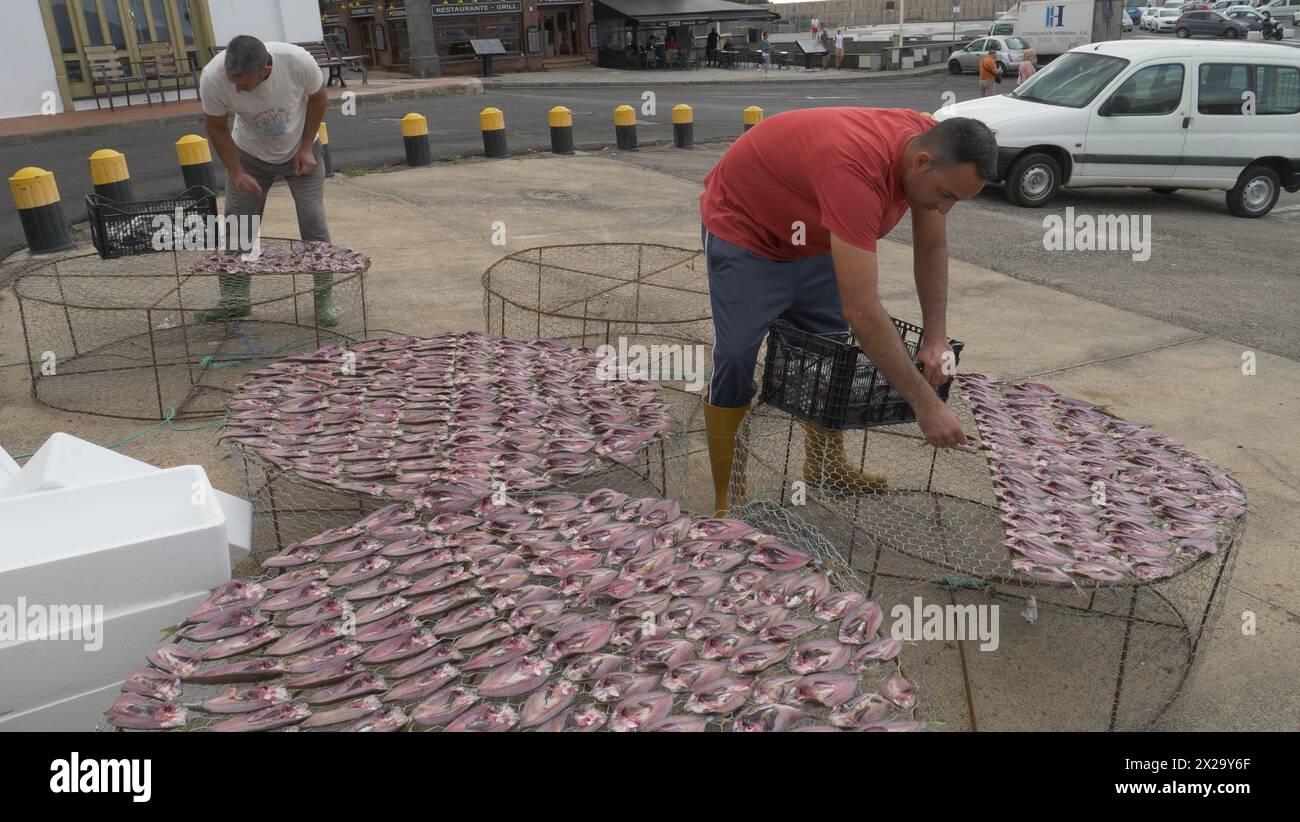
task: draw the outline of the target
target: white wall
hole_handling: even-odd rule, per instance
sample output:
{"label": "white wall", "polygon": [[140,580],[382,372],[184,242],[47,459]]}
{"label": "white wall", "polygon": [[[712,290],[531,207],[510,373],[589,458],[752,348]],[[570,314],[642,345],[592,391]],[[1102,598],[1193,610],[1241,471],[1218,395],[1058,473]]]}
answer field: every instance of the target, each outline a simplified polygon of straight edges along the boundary
{"label": "white wall", "polygon": [[265,41],[298,42],[317,41],[323,39],[318,0],[208,0],[215,40],[218,45],[224,45],[237,35],[249,34]]}
{"label": "white wall", "polygon": [[42,94],[47,91],[53,92],[55,111],[63,112],[51,50],[45,30],[37,0],[13,0],[4,3],[4,24],[0,28],[0,79],[0,117],[42,114]]}

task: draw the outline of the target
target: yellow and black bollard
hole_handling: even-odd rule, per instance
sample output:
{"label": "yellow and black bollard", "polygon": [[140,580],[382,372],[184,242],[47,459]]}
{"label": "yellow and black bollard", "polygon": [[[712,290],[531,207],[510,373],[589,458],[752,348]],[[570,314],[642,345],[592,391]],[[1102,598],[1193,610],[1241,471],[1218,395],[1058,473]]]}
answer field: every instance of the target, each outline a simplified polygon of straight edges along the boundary
{"label": "yellow and black bollard", "polygon": [[743,113],[744,119],[744,131],[747,131],[763,120],[764,113],[761,107],[751,105],[745,109]]}
{"label": "yellow and black bollard", "polygon": [[326,124],[322,122],[319,127],[318,132],[319,141],[321,143],[325,177],[332,177],[334,173],[330,151],[328,129]]}
{"label": "yellow and black bollard", "polygon": [[95,193],[100,196],[118,202],[130,202],[135,199],[125,156],[114,149],[102,149],[93,153],[88,159],[90,174]]}
{"label": "yellow and black bollard", "polygon": [[674,145],[678,148],[693,148],[693,108],[686,104],[676,104],[672,110],[672,116],[674,135]]}
{"label": "yellow and black bollard", "polygon": [[630,105],[620,105],[614,110],[615,120],[617,148],[624,150],[638,150],[638,143],[636,125],[636,112]]}
{"label": "yellow and black bollard", "polygon": [[480,120],[485,156],[492,158],[503,157],[507,156],[507,147],[504,115],[502,111],[494,107],[487,107],[480,113]]}
{"label": "yellow and black bollard", "polygon": [[415,113],[411,113],[403,117],[401,123],[402,131],[405,147],[407,164],[411,166],[426,166],[432,164],[431,150],[429,145],[427,119],[422,115]]}
{"label": "yellow and black bollard", "polygon": [[186,188],[201,186],[213,191],[217,191],[217,182],[209,143],[206,138],[193,134],[187,134],[174,143]]}
{"label": "yellow and black bollard", "polygon": [[59,193],[53,173],[36,167],[28,167],[22,169],[9,179],[11,191],[30,252],[34,254],[60,251],[73,246],[62,210]]}
{"label": "yellow and black bollard", "polygon": [[571,110],[563,106],[556,106],[551,109],[548,115],[553,153],[571,155],[575,153],[574,148]]}

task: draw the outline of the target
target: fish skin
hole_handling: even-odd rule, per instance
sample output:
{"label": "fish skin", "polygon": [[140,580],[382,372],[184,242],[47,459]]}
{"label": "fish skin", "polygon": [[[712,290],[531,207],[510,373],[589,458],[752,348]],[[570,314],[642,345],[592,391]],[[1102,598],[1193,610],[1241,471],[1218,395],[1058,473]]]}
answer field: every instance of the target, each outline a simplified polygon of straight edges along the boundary
{"label": "fish skin", "polygon": [[788,610],[779,604],[767,605],[758,603],[743,610],[738,616],[737,623],[741,629],[752,633],[756,633],[763,630],[770,625],[777,624],[786,620],[789,614]]}
{"label": "fish skin", "polygon": [[341,597],[330,596],[313,604],[288,613],[284,618],[284,624],[288,627],[300,627],[326,621],[332,619],[338,619],[353,614],[351,603]]}
{"label": "fish skin", "polygon": [[775,571],[782,572],[794,571],[807,565],[811,561],[811,557],[782,544],[773,542],[764,544],[749,553],[748,557],[749,561]]}
{"label": "fish skin", "polygon": [[610,546],[605,554],[605,564],[612,566],[618,566],[629,560],[655,550],[653,536],[654,538],[654,529],[640,529],[633,531]]}
{"label": "fish skin", "polygon": [[910,710],[916,705],[917,687],[904,678],[900,673],[895,672],[880,685],[880,694],[895,705],[904,710]]}
{"label": "fish skin", "polygon": [[443,731],[450,733],[463,732],[507,732],[519,722],[519,714],[508,705],[489,703],[477,706],[461,714],[447,725]]}
{"label": "fish skin", "polygon": [[355,602],[392,596],[405,591],[412,586],[412,580],[405,576],[395,573],[391,573],[368,582],[344,593],[344,599],[350,602]]}
{"label": "fish skin", "polygon": [[656,674],[612,673],[600,678],[593,683],[591,690],[592,696],[599,702],[607,703],[616,702],[636,694],[654,690],[659,683],[660,677]]}
{"label": "fish skin", "polygon": [[127,677],[121,688],[122,693],[131,693],[162,701],[171,701],[180,695],[182,689],[180,677],[151,667],[147,667],[138,670]]}
{"label": "fish skin", "polygon": [[282,686],[254,686],[247,688],[231,688],[223,690],[220,694],[202,702],[200,706],[205,712],[223,714],[246,713],[290,702],[292,698],[287,688]]}
{"label": "fish skin", "polygon": [[341,729],[343,733],[362,732],[397,732],[410,723],[410,717],[398,707],[389,707],[361,718]]}
{"label": "fish skin", "polygon": [[311,580],[324,581],[330,574],[329,570],[318,565],[289,572],[283,572],[271,579],[260,584],[268,591],[281,591]]}
{"label": "fish skin", "polygon": [[722,542],[744,539],[756,533],[756,529],[752,528],[742,521],[722,518],[707,518],[696,521],[689,530],[687,535],[689,540],[716,540]]}
{"label": "fish skin", "polygon": [[766,605],[783,605],[787,595],[801,579],[801,575],[795,572],[780,574],[775,574],[767,578],[763,587],[755,590],[758,601]]}
{"label": "fish skin", "polygon": [[260,565],[265,568],[284,568],[297,567],[310,564],[320,560],[321,551],[300,545],[287,548],[263,561]]}
{"label": "fish skin", "polygon": [[549,722],[545,723],[540,729],[543,732],[590,732],[597,731],[607,723],[609,717],[594,704],[567,708]]}
{"label": "fish skin", "polygon": [[366,625],[378,620],[390,617],[403,610],[411,604],[409,600],[399,594],[372,600],[357,610],[355,614],[355,621],[358,626]]}
{"label": "fish skin", "polygon": [[549,661],[558,662],[575,655],[585,655],[595,653],[608,644],[613,635],[616,625],[612,620],[585,620],[573,624],[557,632],[543,652],[543,658]]}
{"label": "fish skin", "polygon": [[477,648],[513,634],[516,629],[507,621],[501,620],[489,624],[460,636],[453,643],[453,649],[464,652]]}
{"label": "fish skin", "polygon": [[302,703],[290,703],[266,708],[251,713],[238,715],[214,725],[208,730],[215,732],[240,732],[263,731],[300,723],[312,714],[309,707]]}
{"label": "fish skin", "polygon": [[788,705],[778,704],[760,704],[740,714],[733,722],[731,730],[739,732],[784,732],[792,723],[809,715],[808,712]]}
{"label": "fish skin", "polygon": [[200,657],[203,661],[222,659],[252,651],[281,639],[281,633],[272,626],[262,626],[246,633],[233,637],[219,640],[204,651]]}
{"label": "fish skin", "polygon": [[511,697],[527,693],[541,686],[554,669],[554,663],[534,655],[521,657],[511,661],[491,671],[478,685],[478,694],[487,697]]}
{"label": "fish skin", "polygon": [[396,701],[401,702],[424,699],[461,675],[461,670],[448,663],[438,668],[424,673],[401,682],[389,689],[383,697],[383,701]]}
{"label": "fish skin", "polygon": [[788,697],[793,702],[813,702],[828,707],[833,708],[843,704],[851,698],[860,680],[858,676],[852,675],[821,672],[803,676],[792,685]]}
{"label": "fish skin", "polygon": [[687,640],[661,639],[652,639],[638,644],[632,649],[631,660],[633,671],[640,672],[672,668],[689,658],[694,648],[694,644]]}
{"label": "fish skin", "polygon": [[[432,627],[434,633],[445,636],[475,628],[488,622],[495,618],[499,614],[494,607],[477,602],[452,611]],[[407,609],[410,614],[414,609]]]}
{"label": "fish skin", "polygon": [[789,701],[790,690],[801,677],[796,675],[782,674],[777,674],[757,679],[754,683],[751,699],[755,705],[785,703]]}
{"label": "fish skin", "polygon": [[483,595],[471,586],[465,586],[432,594],[416,601],[405,609],[405,613],[414,616],[436,616],[450,611],[467,608],[480,603]]}
{"label": "fish skin", "polygon": [[457,559],[455,552],[448,547],[443,547],[406,557],[403,561],[392,569],[394,574],[414,576],[453,564]]}
{"label": "fish skin", "polygon": [[673,706],[673,695],[660,691],[649,691],[630,696],[619,703],[614,709],[609,719],[608,726],[612,732],[630,732],[640,730],[645,726],[659,721],[665,718],[671,713]]}
{"label": "fish skin", "polygon": [[673,693],[681,693],[720,678],[726,673],[726,663],[721,661],[689,660],[668,670],[663,676],[661,681],[664,688]]}
{"label": "fish skin", "polygon": [[379,664],[401,660],[417,655],[438,644],[438,637],[435,632],[427,628],[421,628],[404,633],[381,642],[360,658],[362,662],[368,664]]}
{"label": "fish skin", "polygon": [[508,619],[509,624],[516,629],[524,629],[541,619],[562,613],[568,605],[568,601],[562,599],[537,601],[515,606]]}
{"label": "fish skin", "polygon": [[643,727],[641,731],[650,733],[673,732],[700,733],[707,729],[708,718],[701,716],[669,716],[654,723],[650,723]]}
{"label": "fish skin", "polygon": [[448,645],[439,643],[415,657],[404,660],[391,670],[391,676],[395,678],[402,678],[419,673],[442,664],[460,662],[464,660],[463,654]]}
{"label": "fish skin", "polygon": [[257,682],[276,678],[287,673],[288,669],[282,660],[256,658],[192,670],[182,677],[183,681],[198,684],[223,684],[247,682]]}
{"label": "fish skin", "polygon": [[519,728],[528,728],[545,724],[556,717],[573,703],[580,689],[577,684],[566,679],[558,679],[546,683],[543,687],[531,694],[520,712]]}
{"label": "fish skin", "polygon": [[805,675],[809,675],[838,670],[847,664],[852,654],[850,647],[833,640],[821,640],[802,643],[796,648],[788,664],[790,671]]}
{"label": "fish skin", "polygon": [[192,624],[179,631],[179,635],[194,642],[206,642],[237,635],[270,622],[270,616],[261,611],[249,608],[244,608],[231,613],[224,618]]}
{"label": "fish skin", "polygon": [[386,545],[386,541],[369,536],[362,536],[341,544],[335,547],[321,557],[320,562],[328,564],[350,562],[369,556],[377,552]]}
{"label": "fish skin", "polygon": [[884,619],[883,609],[873,601],[869,601],[845,614],[841,621],[837,637],[840,643],[856,645],[868,644],[876,640],[878,630]]}
{"label": "fish skin", "polygon": [[366,671],[356,660],[347,660],[335,663],[318,671],[299,676],[283,682],[285,688],[296,689],[316,688],[334,684]]}
{"label": "fish skin", "polygon": [[732,632],[720,632],[709,637],[701,644],[699,652],[700,657],[707,660],[730,658],[746,646],[754,642],[754,636]]}
{"label": "fish skin", "polygon": [[610,616],[616,620],[632,617],[643,619],[647,613],[653,613],[656,618],[666,611],[671,601],[671,597],[666,594],[646,594],[625,599],[611,609]]}
{"label": "fish skin", "polygon": [[320,705],[370,694],[382,693],[388,689],[388,684],[382,676],[370,671],[365,671],[337,684],[322,688],[307,694],[306,701],[309,705]]}
{"label": "fish skin", "polygon": [[359,642],[349,639],[338,641],[287,660],[285,664],[290,673],[298,674],[313,673],[341,662],[349,660],[361,655],[365,651]]}
{"label": "fish skin", "polygon": [[903,645],[902,641],[889,637],[883,637],[863,647],[850,661],[850,671],[861,672],[876,662],[893,660],[897,657]]}
{"label": "fish skin", "polygon": [[759,599],[756,592],[752,590],[745,592],[732,592],[719,595],[710,600],[710,608],[721,613],[738,614]]}
{"label": "fish skin", "polygon": [[246,608],[254,608],[266,597],[266,589],[258,583],[248,583],[238,580],[229,580],[216,587],[205,601],[201,604],[186,618],[185,623],[205,622],[224,618],[233,612]]}
{"label": "fish skin", "polygon": [[668,590],[673,596],[686,597],[709,597],[721,591],[727,579],[722,572],[715,570],[692,570],[679,576],[673,581]]}
{"label": "fish skin", "polygon": [[699,684],[691,690],[685,705],[685,710],[691,713],[702,714],[728,714],[740,708],[752,693],[753,680],[743,678],[722,678]]}
{"label": "fish skin", "polygon": [[201,660],[201,656],[188,649],[176,644],[168,644],[153,650],[147,656],[148,662],[163,671],[179,676],[183,678],[196,670]]}
{"label": "fish skin", "polygon": [[687,597],[672,600],[668,609],[664,611],[658,622],[676,631],[686,628],[697,616],[707,611],[707,600],[701,597]]}
{"label": "fish skin", "polygon": [[647,554],[630,559],[623,565],[623,575],[631,578],[640,580],[672,564],[676,556],[675,552],[671,547],[652,551]]}
{"label": "fish skin", "polygon": [[589,653],[578,657],[568,664],[563,671],[563,676],[567,679],[574,682],[580,682],[592,680],[616,670],[627,661],[623,656],[611,654]]}
{"label": "fish skin", "polygon": [[703,612],[685,628],[684,633],[687,639],[694,640],[706,639],[714,635],[734,632],[738,620],[734,615],[730,615],[713,612]]}
{"label": "fish skin", "polygon": [[418,618],[407,613],[399,612],[358,627],[352,637],[358,641],[365,643],[378,642],[389,639],[398,635],[424,626],[423,622]]}
{"label": "fish skin", "polygon": [[608,568],[592,568],[572,571],[561,577],[558,589],[560,593],[566,596],[572,596],[605,583],[615,578],[619,574],[616,570]]}
{"label": "fish skin", "polygon": [[115,727],[127,730],[165,730],[184,726],[189,720],[189,711],[178,702],[161,702],[147,698],[138,694],[127,693],[117,699],[107,712],[106,721]]}
{"label": "fish skin", "polygon": [[777,623],[770,624],[758,631],[758,639],[763,642],[788,642],[798,638],[818,628],[819,624],[811,620],[803,619],[788,619]]}
{"label": "fish skin", "polygon": [[792,609],[804,606],[813,606],[830,592],[830,581],[828,576],[824,573],[819,572],[805,576],[799,580],[786,596],[783,606]]}
{"label": "fish skin", "polygon": [[715,549],[699,553],[691,559],[690,564],[692,568],[703,570],[711,570],[719,572],[727,572],[744,562],[747,556],[742,552],[724,549]]}
{"label": "fish skin", "polygon": [[383,703],[377,695],[368,695],[354,699],[339,706],[322,712],[315,712],[303,722],[300,727],[307,728],[326,727],[330,725],[345,723],[374,713],[382,709]]}
{"label": "fish skin", "polygon": [[838,728],[851,729],[866,723],[876,722],[884,719],[894,710],[894,705],[878,693],[864,693],[832,709],[828,717],[829,721]]}

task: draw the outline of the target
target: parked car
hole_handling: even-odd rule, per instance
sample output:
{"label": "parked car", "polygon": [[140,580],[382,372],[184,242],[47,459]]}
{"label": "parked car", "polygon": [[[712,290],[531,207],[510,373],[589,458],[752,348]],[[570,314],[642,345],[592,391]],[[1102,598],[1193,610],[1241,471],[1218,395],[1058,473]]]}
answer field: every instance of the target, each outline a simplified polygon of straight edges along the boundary
{"label": "parked car", "polygon": [[1124,0],[1124,9],[1125,13],[1131,20],[1135,26],[1139,26],[1143,13],[1146,8],[1154,6],[1154,0]]}
{"label": "parked car", "polygon": [[1217,2],[1212,3],[1209,10],[1222,11],[1241,4],[1241,0],[1217,0]]}
{"label": "parked car", "polygon": [[997,64],[1002,68],[1004,77],[1014,77],[1018,70],[1025,50],[1031,47],[1026,41],[1017,37],[988,37],[976,39],[965,48],[955,52],[950,56],[948,65],[951,74],[955,75],[978,71],[979,63],[990,49],[997,50]]}
{"label": "parked car", "polygon": [[1181,10],[1174,8],[1164,8],[1157,11],[1157,15],[1153,19],[1153,26],[1151,30],[1157,32],[1175,30],[1177,22],[1182,16]]}
{"label": "parked car", "polygon": [[1139,24],[1143,30],[1154,31],[1157,26],[1156,20],[1161,9],[1153,6],[1148,6],[1143,9]]}
{"label": "parked car", "polygon": [[1229,19],[1247,26],[1248,30],[1253,31],[1258,31],[1262,29],[1264,21],[1263,16],[1251,8],[1236,7],[1221,12]]}
{"label": "parked car", "polygon": [[1123,15],[1121,18],[1121,31],[1131,31],[1135,29],[1134,21],[1127,15]]}
{"label": "parked car", "polygon": [[1300,11],[1300,0],[1274,0],[1265,6],[1259,7],[1262,9],[1266,8],[1276,22],[1285,26],[1294,26]]}
{"label": "parked car", "polygon": [[1245,38],[1249,30],[1249,26],[1242,22],[1231,20],[1217,12],[1209,11],[1194,11],[1185,13],[1176,20],[1174,28],[1176,36],[1183,38],[1199,36],[1226,37],[1230,39]]}
{"label": "parked car", "polygon": [[[1011,93],[949,105],[934,113],[939,120],[962,115],[979,119],[996,131],[998,146],[997,182],[1002,183],[1012,203],[1036,208],[1051,202],[1061,187],[1140,186],[1166,192],[1182,189],[1225,190],[1228,210],[1237,217],[1262,217],[1274,207],[1282,190],[1300,192],[1300,160],[1295,151],[1295,135],[1300,132],[1300,50],[1266,43],[1171,40],[1123,40],[1086,44],[1056,59]],[[1260,116],[1249,116],[1242,103],[1246,91],[1256,94],[1252,111]]]}
{"label": "parked car", "polygon": [[1209,10],[1211,6],[1207,3],[1201,2],[1188,2],[1190,3],[1185,3],[1179,8],[1183,12]]}

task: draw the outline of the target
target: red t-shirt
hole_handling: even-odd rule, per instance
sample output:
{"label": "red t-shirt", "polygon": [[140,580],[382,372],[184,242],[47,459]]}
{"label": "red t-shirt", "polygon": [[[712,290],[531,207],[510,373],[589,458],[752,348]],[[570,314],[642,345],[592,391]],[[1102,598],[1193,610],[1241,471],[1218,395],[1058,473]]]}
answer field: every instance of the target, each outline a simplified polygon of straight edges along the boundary
{"label": "red t-shirt", "polygon": [[[932,118],[907,109],[817,108],[782,113],[762,121],[733,144],[706,178],[700,205],[702,221],[711,234],[771,260],[793,260],[829,253],[831,232],[850,244],[875,252],[877,240],[894,228],[907,208],[901,181],[901,159],[908,141],[937,124]],[[805,224],[805,245],[794,245],[796,220]]]}

